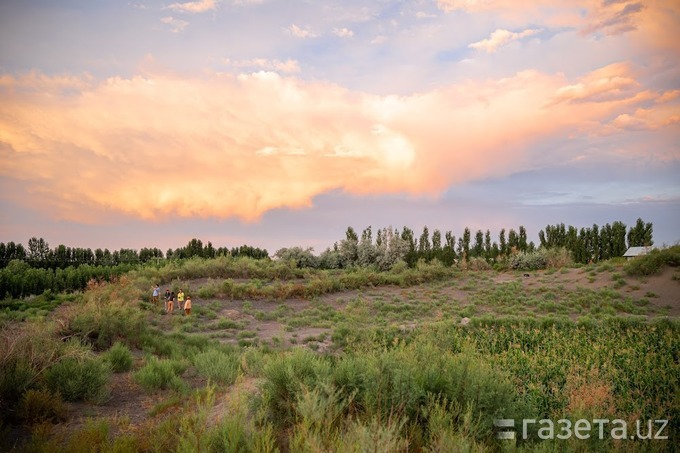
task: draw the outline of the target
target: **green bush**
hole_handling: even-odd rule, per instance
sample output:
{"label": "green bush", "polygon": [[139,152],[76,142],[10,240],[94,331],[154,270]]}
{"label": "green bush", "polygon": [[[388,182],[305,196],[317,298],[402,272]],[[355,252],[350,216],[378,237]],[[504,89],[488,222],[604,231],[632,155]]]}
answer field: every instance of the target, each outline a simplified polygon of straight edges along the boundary
{"label": "green bush", "polygon": [[134,380],[143,387],[146,391],[153,391],[167,389],[171,389],[182,392],[186,390],[187,386],[180,376],[186,368],[186,364],[175,360],[159,359],[151,357],[148,362],[133,375]]}
{"label": "green bush", "polygon": [[511,257],[510,264],[511,268],[517,270],[535,270],[548,268],[547,267],[548,262],[545,249],[533,252],[521,252],[516,254]]}
{"label": "green bush", "polygon": [[61,395],[67,401],[90,401],[96,403],[102,403],[109,397],[109,392],[106,387],[110,374],[109,365],[98,359],[79,359],[67,357],[53,365],[45,372],[45,383],[50,390]]}
{"label": "green bush", "polygon": [[[307,406],[301,405],[311,393],[319,407],[342,408],[342,413],[335,413],[330,417],[320,414],[322,424],[354,414],[360,419],[370,419],[381,414],[393,414],[409,422],[424,435],[428,422],[424,409],[429,398],[437,398],[463,408],[477,420],[474,436],[480,439],[491,439],[494,418],[514,416],[524,411],[509,377],[473,353],[454,354],[427,342],[420,342],[388,350],[348,354],[334,360],[300,349],[272,360],[265,369],[262,400],[272,422],[283,428],[299,420],[309,419],[311,415],[299,412]],[[463,422],[464,411],[455,422]]]}
{"label": "green bush", "polygon": [[532,252],[521,252],[511,256],[509,264],[512,269],[527,271],[525,270],[555,269],[574,265],[569,251],[564,248],[542,248]]}
{"label": "green bush", "polygon": [[3,368],[0,374],[0,413],[3,418],[9,416],[24,393],[35,385],[36,372],[26,360],[13,360],[10,362],[3,364]]}
{"label": "green bush", "polygon": [[546,264],[547,268],[556,269],[573,266],[574,262],[570,252],[565,247],[561,247],[557,248],[552,248],[546,249],[543,253],[545,254]]}
{"label": "green bush", "polygon": [[198,289],[198,296],[202,299],[209,299],[214,298],[218,291],[218,284],[211,282],[207,284]]}
{"label": "green bush", "polygon": [[139,310],[124,306],[117,306],[112,304],[99,306],[90,303],[80,306],[70,321],[64,334],[75,335],[90,343],[98,350],[105,350],[109,348],[117,341],[123,340],[132,345],[139,344],[141,336],[145,330],[146,324]]}
{"label": "green bush", "polygon": [[47,422],[58,422],[66,420],[67,416],[67,408],[59,395],[56,395],[45,390],[37,389],[39,390],[29,390],[23,394],[19,407],[19,416],[27,424],[32,425]]}
{"label": "green bush", "polygon": [[213,381],[223,384],[230,385],[234,383],[239,373],[239,364],[240,356],[234,353],[215,349],[210,349],[194,356],[193,362],[199,374],[208,378]]}
{"label": "green bush", "polygon": [[666,249],[655,249],[646,255],[641,256],[634,258],[626,263],[625,268],[626,272],[630,275],[635,275],[640,276],[657,274],[662,270],[664,266],[668,266],[675,267],[680,266],[680,244]]}
{"label": "green bush", "polygon": [[489,263],[483,258],[479,257],[472,257],[468,261],[464,263],[464,267],[470,270],[477,271],[489,270],[491,267]]}
{"label": "green bush", "polygon": [[133,356],[129,348],[124,344],[120,342],[116,342],[104,355],[104,359],[110,364],[112,369],[115,373],[119,373],[128,371],[131,369],[133,362]]}

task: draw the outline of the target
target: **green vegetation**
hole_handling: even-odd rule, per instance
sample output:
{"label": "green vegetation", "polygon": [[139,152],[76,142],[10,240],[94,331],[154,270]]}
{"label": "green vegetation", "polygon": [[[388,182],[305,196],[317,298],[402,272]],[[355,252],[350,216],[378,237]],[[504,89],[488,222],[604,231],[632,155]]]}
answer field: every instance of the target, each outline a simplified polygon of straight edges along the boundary
{"label": "green vegetation", "polygon": [[186,364],[180,361],[168,359],[158,359],[154,357],[150,357],[146,364],[134,373],[134,378],[146,391],[153,391],[165,389],[172,389],[181,392],[186,390],[186,385],[180,377],[182,373],[186,368]]}
{"label": "green vegetation", "polygon": [[70,357],[62,359],[47,370],[44,377],[47,388],[59,394],[67,401],[91,401],[97,403],[103,403],[109,395],[106,385],[109,377],[110,370],[107,364],[97,359],[91,359],[79,360],[75,358]]}
{"label": "green vegetation", "polygon": [[629,275],[642,276],[646,276],[659,273],[664,266],[669,266],[676,267],[680,266],[680,244],[666,249],[654,249],[646,255],[640,256],[627,262],[625,269]]}
{"label": "green vegetation", "polygon": [[[0,450],[18,444],[27,451],[514,451],[671,451],[678,440],[617,442],[607,439],[541,441],[534,426],[526,439],[511,443],[496,438],[493,419],[623,419],[633,426],[636,420],[671,419],[666,435],[677,436],[680,417],[677,400],[680,365],[680,323],[665,306],[665,294],[637,277],[636,264],[607,261],[575,268],[565,248],[526,250],[493,265],[479,255],[450,268],[437,259],[423,259],[409,267],[404,260],[383,271],[376,265],[333,269],[301,268],[295,260],[261,260],[223,256],[212,259],[199,257],[131,270],[114,282],[91,283],[84,293],[70,296],[46,294],[20,303],[60,301],[60,309],[46,314],[4,318],[0,338],[0,412],[5,434],[20,425],[26,434],[15,444],[0,437]],[[148,303],[149,289],[157,281],[172,289],[182,287],[195,300],[192,315],[168,314]],[[677,266],[676,247],[651,254],[655,266]],[[486,235],[468,235],[470,255],[486,250]],[[427,233],[431,253],[453,239]],[[526,236],[512,232],[512,244],[525,244]],[[28,313],[14,300],[4,309]],[[67,410],[76,401],[80,412]]]}
{"label": "green vegetation", "polygon": [[125,372],[131,369],[133,362],[133,356],[129,348],[124,343],[117,342],[105,353],[104,358],[110,365],[112,370],[117,373]]}
{"label": "green vegetation", "polygon": [[213,349],[194,355],[193,362],[199,374],[208,378],[213,382],[226,385],[234,384],[239,372],[240,354],[236,351]]}
{"label": "green vegetation", "polygon": [[[381,271],[393,270],[400,272],[405,265],[413,269],[420,262],[437,262],[449,267],[457,263],[470,263],[472,270],[485,270],[493,265],[507,269],[510,260],[512,268],[529,270],[551,267],[544,261],[550,257],[533,254],[537,246],[528,240],[526,228],[520,225],[518,232],[511,228],[506,239],[506,229],[501,230],[497,242],[492,240],[490,231],[476,230],[473,243],[470,229],[466,228],[457,241],[451,231],[434,230],[431,235],[427,225],[420,236],[406,226],[400,231],[391,227],[378,229],[374,239],[372,227],[368,226],[359,236],[352,227],[348,227],[344,239],[316,257],[311,248],[292,247],[278,250],[274,255],[282,264],[281,274],[272,275],[271,266],[261,266],[252,262],[271,262],[268,251],[245,245],[229,249],[225,247],[216,248],[195,238],[182,248],[170,249],[165,254],[157,248],[123,249],[116,251],[75,248],[60,245],[52,250],[44,239],[30,238],[27,247],[13,242],[0,243],[0,297],[6,299],[39,295],[47,291],[57,293],[82,291],[92,282],[112,282],[131,270],[159,272],[143,272],[157,277],[149,284],[170,282],[176,278],[263,278],[291,279],[296,269],[330,269],[370,268]],[[638,218],[636,225],[628,230],[622,222],[580,229],[562,224],[547,227],[539,232],[540,249],[564,249],[568,252],[553,254],[565,266],[565,260],[585,264],[622,256],[627,246],[653,245],[653,225]],[[212,260],[216,258],[237,259],[228,264],[245,263],[241,258],[248,258],[253,261],[240,269],[217,269],[192,275],[180,273],[173,276],[173,269],[166,268],[193,258]],[[200,296],[208,299],[218,289],[213,286],[203,286]],[[297,291],[295,287],[283,291],[288,293]]]}

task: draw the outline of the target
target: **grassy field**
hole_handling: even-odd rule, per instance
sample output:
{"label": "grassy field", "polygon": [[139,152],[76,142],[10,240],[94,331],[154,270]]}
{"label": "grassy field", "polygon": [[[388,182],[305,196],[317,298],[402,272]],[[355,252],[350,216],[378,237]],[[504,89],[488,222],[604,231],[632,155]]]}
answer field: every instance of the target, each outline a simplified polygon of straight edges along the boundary
{"label": "grassy field", "polygon": [[[194,260],[135,271],[111,284],[94,284],[78,295],[44,295],[28,299],[4,301],[1,310],[0,391],[2,415],[0,451],[312,451],[438,451],[675,451],[680,423],[680,273],[673,260],[647,266],[616,261],[535,271],[474,271],[423,263],[413,270],[400,266],[387,273],[361,269],[338,271],[299,269],[288,263],[223,258],[214,260]],[[150,288],[157,282],[171,290],[183,289],[193,300],[192,315],[168,314],[149,302]],[[589,438],[557,439],[566,422],[590,420]],[[494,419],[515,419],[515,440],[498,439]],[[629,439],[647,435],[649,420],[670,420],[657,439]],[[601,440],[594,420],[608,419]],[[521,419],[538,420],[527,425],[525,440]],[[620,425],[628,426],[623,440]]]}

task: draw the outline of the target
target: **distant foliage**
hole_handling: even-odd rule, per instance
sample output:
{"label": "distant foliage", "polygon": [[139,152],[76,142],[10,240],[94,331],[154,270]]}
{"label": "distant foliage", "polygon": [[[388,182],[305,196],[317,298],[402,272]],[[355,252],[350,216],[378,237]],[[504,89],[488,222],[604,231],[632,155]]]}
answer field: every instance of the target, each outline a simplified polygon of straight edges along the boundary
{"label": "distant foliage", "polygon": [[[132,249],[122,249],[112,252],[107,249],[93,251],[89,249],[72,248],[60,245],[52,250],[44,239],[34,237],[29,240],[27,249],[20,244],[10,243],[0,243],[0,298],[21,298],[33,295],[39,295],[46,291],[56,293],[82,291],[90,281],[103,281],[110,282],[130,271],[145,267],[163,267],[176,260],[196,258],[212,258],[223,256],[258,259],[269,259],[268,252],[264,249],[244,245],[230,249],[224,248],[215,249],[210,242],[205,246],[199,239],[193,239],[184,247],[168,251],[166,260],[161,250],[156,248],[143,248],[139,251]],[[318,259],[312,255],[313,260]]]}
{"label": "distant foliage", "polygon": [[585,264],[623,256],[628,247],[652,245],[653,241],[652,235],[653,229],[652,223],[646,223],[638,217],[635,227],[631,227],[626,235],[626,225],[619,221],[600,227],[596,224],[589,228],[581,228],[580,230],[573,226],[565,227],[564,223],[557,225],[549,225],[539,232],[540,247],[545,248],[565,248],[569,251],[576,262]]}
{"label": "distant foliage", "polygon": [[114,266],[100,266],[82,265],[77,267],[71,266],[64,268],[33,268],[26,262],[22,260],[13,260],[7,266],[0,270],[0,297],[7,298],[7,297],[18,298],[41,294],[46,291],[57,293],[79,291],[85,289],[89,281],[111,281],[130,271],[134,267],[128,264],[121,264]]}
{"label": "distant foliage", "polygon": [[290,248],[283,248],[278,250],[273,256],[281,260],[295,263],[296,267],[302,268],[306,267],[311,268],[315,268],[319,267],[319,259],[313,253],[313,248],[310,247],[305,249],[301,247],[294,247]]}

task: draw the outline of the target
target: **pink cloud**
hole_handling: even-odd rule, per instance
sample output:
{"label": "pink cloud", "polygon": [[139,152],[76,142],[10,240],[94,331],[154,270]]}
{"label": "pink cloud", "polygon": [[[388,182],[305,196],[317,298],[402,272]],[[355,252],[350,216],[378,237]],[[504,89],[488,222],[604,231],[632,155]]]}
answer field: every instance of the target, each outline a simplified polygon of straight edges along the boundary
{"label": "pink cloud", "polygon": [[[612,133],[623,130],[642,102],[664,97],[643,88],[628,64],[609,65],[575,80],[529,70],[504,79],[466,82],[408,96],[380,96],[355,92],[330,83],[305,81],[264,71],[246,75],[211,73],[189,78],[156,71],[130,78],[118,77],[96,82],[90,77],[51,77],[35,74],[0,77],[0,177],[22,181],[31,203],[56,217],[94,221],[105,212],[118,212],[145,219],[197,216],[254,220],[272,208],[305,208],[321,193],[338,189],[357,194],[406,193],[435,196],[450,185],[518,171],[533,165],[526,149],[538,141],[578,134],[596,133],[607,125]],[[653,119],[656,127],[677,127],[672,119],[678,103],[671,99],[639,113],[640,120]]]}
{"label": "pink cloud", "polygon": [[216,9],[216,2],[213,0],[199,0],[201,1],[184,2],[180,2],[171,4],[167,8],[180,12],[195,13],[200,13]]}
{"label": "pink cloud", "polygon": [[648,0],[643,2],[638,0],[604,1],[598,0],[437,0],[437,7],[445,12],[462,11],[472,14],[492,14],[515,24],[537,23],[547,27],[559,27],[574,28],[587,35],[598,33],[609,35],[635,32],[645,46],[680,48],[680,30],[677,25],[680,20],[680,3],[673,0]]}
{"label": "pink cloud", "polygon": [[291,24],[291,25],[287,30],[294,36],[298,38],[310,38],[317,37],[317,34],[313,32],[308,28],[301,28],[295,24]]}
{"label": "pink cloud", "polygon": [[488,53],[493,53],[500,48],[512,42],[541,32],[541,29],[529,29],[519,32],[513,32],[502,29],[497,29],[488,38],[471,44],[467,47],[485,51]]}

